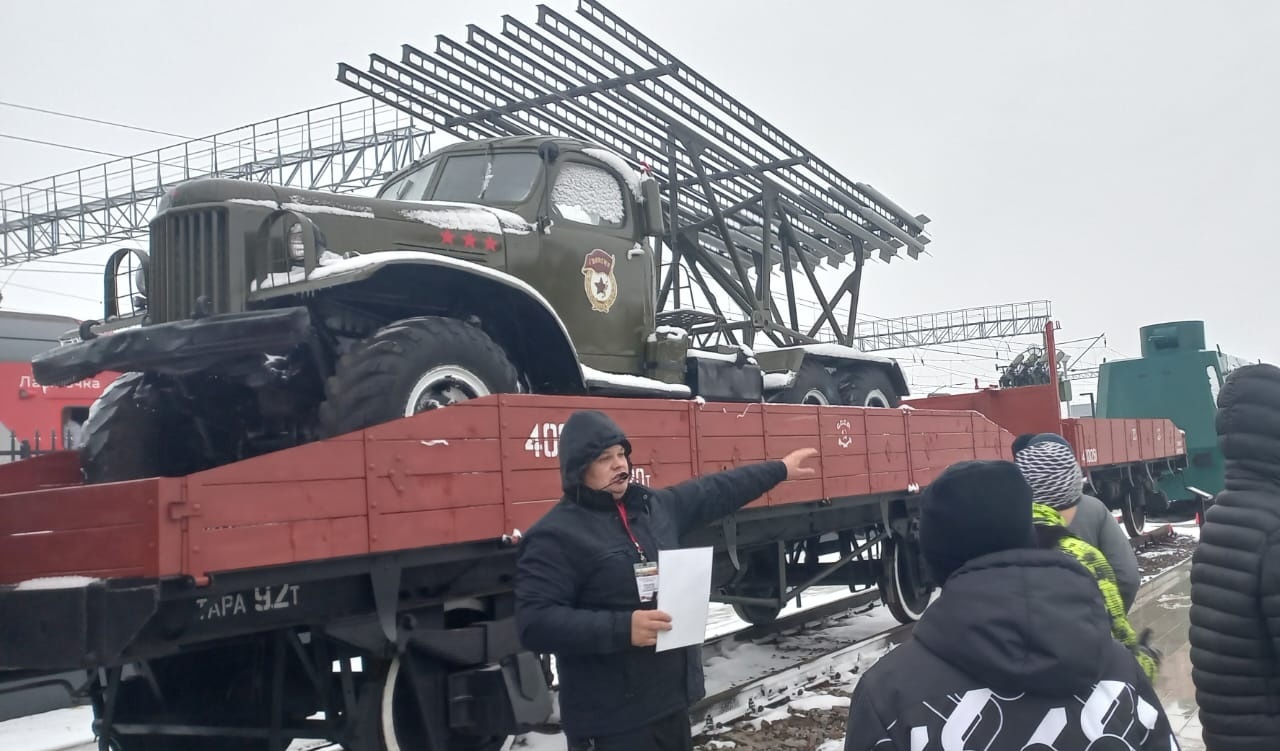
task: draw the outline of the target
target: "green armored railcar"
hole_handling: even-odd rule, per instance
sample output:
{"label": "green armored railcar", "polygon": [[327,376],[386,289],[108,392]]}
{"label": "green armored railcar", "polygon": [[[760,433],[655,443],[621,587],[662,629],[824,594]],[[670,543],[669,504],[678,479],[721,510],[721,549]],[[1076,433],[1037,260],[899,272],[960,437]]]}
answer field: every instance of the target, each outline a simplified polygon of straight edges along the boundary
{"label": "green armored railcar", "polygon": [[1097,416],[1103,418],[1169,418],[1185,432],[1188,466],[1182,473],[1161,478],[1159,491],[1148,499],[1147,510],[1157,514],[1166,511],[1170,503],[1195,502],[1220,491],[1223,485],[1223,456],[1218,448],[1214,420],[1218,392],[1228,373],[1247,362],[1243,359],[1206,348],[1204,321],[1181,321],[1152,324],[1140,329],[1141,358],[1104,362],[1099,369]]}

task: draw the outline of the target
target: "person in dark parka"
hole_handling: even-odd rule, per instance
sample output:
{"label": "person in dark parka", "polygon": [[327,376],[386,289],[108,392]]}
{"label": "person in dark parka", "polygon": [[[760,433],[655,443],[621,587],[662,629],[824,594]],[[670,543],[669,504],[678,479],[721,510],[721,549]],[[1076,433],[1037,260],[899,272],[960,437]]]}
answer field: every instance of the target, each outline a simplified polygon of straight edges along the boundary
{"label": "person in dark parka", "polygon": [[1210,751],[1273,751],[1280,748],[1280,367],[1262,364],[1240,367],[1229,375],[1219,395],[1215,424],[1225,461],[1225,485],[1206,514],[1191,569],[1190,652],[1192,675],[1206,748]]}
{"label": "person in dark parka", "polygon": [[670,617],[656,608],[662,597],[642,599],[636,564],[657,563],[659,550],[678,548],[683,535],[739,509],[783,481],[816,473],[799,465],[818,453],[814,448],[795,451],[778,461],[768,461],[701,477],[664,489],[652,489],[631,482],[631,443],[611,419],[597,410],[573,413],[560,433],[559,452],[563,499],[527,531],[520,546],[515,586],[517,624],[523,646],[534,652],[555,654],[559,679],[561,723],[572,751],[677,751],[692,748],[688,708],[705,694],[700,646],[656,652],[657,631],[670,629]]}
{"label": "person in dark parka", "polygon": [[952,465],[930,484],[921,497],[920,547],[927,566],[943,589],[915,626],[911,639],[884,656],[857,681],[851,701],[844,747],[846,751],[916,751],[920,749],[958,749],[992,751],[1175,751],[1179,748],[1159,699],[1131,653],[1111,637],[1111,623],[1093,576],[1075,560],[1056,550],[1037,549],[1033,530],[1032,492],[1015,464],[1003,461],[972,461]]}

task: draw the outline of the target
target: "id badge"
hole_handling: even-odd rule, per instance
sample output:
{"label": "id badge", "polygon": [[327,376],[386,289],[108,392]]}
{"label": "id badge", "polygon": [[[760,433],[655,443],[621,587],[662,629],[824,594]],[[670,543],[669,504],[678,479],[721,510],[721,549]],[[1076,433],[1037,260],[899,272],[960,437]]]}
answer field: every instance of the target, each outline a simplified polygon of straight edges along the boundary
{"label": "id badge", "polygon": [[651,602],[658,592],[658,566],[656,562],[642,562],[633,564],[640,602]]}

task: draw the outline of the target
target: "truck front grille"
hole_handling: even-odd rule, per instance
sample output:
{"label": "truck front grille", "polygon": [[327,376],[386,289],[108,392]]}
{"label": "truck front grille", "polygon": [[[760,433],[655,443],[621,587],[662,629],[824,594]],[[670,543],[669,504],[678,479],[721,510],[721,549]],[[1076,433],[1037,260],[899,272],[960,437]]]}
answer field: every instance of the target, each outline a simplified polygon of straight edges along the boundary
{"label": "truck front grille", "polygon": [[230,280],[231,264],[228,252],[229,244],[227,213],[221,209],[202,209],[189,211],[173,211],[152,222],[150,228],[150,269],[148,283],[148,305],[152,322],[159,323],[190,318],[196,306],[196,299],[203,295],[209,299],[211,313],[234,312]]}

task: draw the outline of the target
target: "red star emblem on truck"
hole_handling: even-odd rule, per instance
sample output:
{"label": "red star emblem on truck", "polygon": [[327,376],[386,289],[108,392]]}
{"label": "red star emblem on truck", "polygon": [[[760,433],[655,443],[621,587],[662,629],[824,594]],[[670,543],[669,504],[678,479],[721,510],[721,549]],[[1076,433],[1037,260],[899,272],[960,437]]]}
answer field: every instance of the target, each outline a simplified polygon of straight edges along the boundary
{"label": "red star emblem on truck", "polygon": [[476,238],[474,234],[469,232],[463,236],[463,243],[466,248],[474,248],[476,245]]}
{"label": "red star emblem on truck", "polygon": [[496,238],[490,236],[485,238],[484,243],[485,250],[489,252],[493,252],[497,250],[498,244],[499,244]]}
{"label": "red star emblem on truck", "polygon": [[447,245],[451,245],[454,240],[454,234],[450,229],[446,229],[441,232],[441,241]]}

